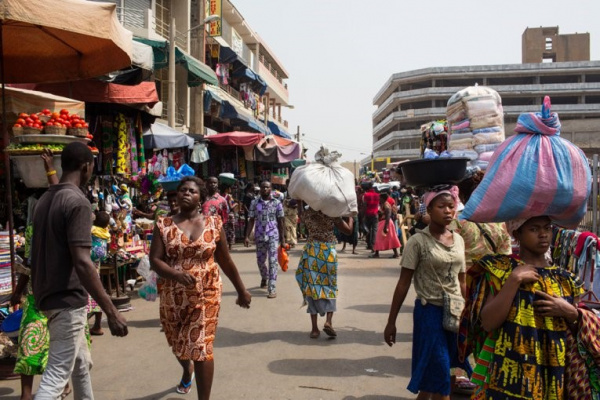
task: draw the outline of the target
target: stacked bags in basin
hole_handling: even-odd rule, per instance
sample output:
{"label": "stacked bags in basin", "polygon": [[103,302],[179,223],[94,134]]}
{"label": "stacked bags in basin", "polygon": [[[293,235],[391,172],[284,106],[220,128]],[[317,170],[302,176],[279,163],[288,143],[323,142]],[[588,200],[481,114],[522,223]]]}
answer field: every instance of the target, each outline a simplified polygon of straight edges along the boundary
{"label": "stacked bags in basin", "polygon": [[546,95],[541,113],[526,113],[519,116],[515,129],[517,135],[510,137],[495,150],[484,178],[465,206],[460,218],[476,222],[498,222],[542,216],[549,216],[555,224],[570,229],[576,228],[585,214],[591,186],[591,173],[586,156],[577,146],[559,136],[561,125],[557,114],[551,112],[550,98]]}
{"label": "stacked bags in basin", "polygon": [[355,216],[358,211],[358,207],[353,175],[351,171],[341,166],[337,161],[341,154],[335,151],[330,153],[323,145],[315,155],[316,162],[304,165],[294,170],[288,186],[288,193],[291,198],[303,201],[316,211],[320,211],[330,217]]}
{"label": "stacked bags in basin", "polygon": [[500,96],[496,91],[488,87],[480,86],[475,86],[466,88],[456,93],[447,101],[447,121],[450,135],[448,149],[452,157],[466,157],[472,160],[471,165],[480,167],[482,171],[486,169],[494,150],[505,140],[503,110]]}

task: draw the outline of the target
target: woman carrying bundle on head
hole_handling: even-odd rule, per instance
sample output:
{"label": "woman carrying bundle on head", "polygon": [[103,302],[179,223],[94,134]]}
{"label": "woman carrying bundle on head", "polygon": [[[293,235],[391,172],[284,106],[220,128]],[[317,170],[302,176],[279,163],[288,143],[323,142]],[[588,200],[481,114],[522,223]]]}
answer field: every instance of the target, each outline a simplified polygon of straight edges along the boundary
{"label": "woman carrying bundle on head", "polygon": [[457,359],[457,326],[444,325],[444,301],[456,303],[460,313],[461,301],[463,297],[465,268],[464,243],[461,236],[449,230],[448,226],[455,217],[458,200],[458,187],[445,185],[432,189],[423,196],[431,222],[427,228],[420,230],[407,241],[401,262],[401,273],[394,293],[387,324],[384,331],[384,340],[391,347],[396,341],[396,320],[413,280],[417,297],[413,314],[413,342],[411,379],[407,389],[414,393],[418,393],[418,399],[428,399],[432,396],[437,399],[449,400],[450,388],[450,367],[460,367],[470,373],[471,369],[467,363],[459,363]]}

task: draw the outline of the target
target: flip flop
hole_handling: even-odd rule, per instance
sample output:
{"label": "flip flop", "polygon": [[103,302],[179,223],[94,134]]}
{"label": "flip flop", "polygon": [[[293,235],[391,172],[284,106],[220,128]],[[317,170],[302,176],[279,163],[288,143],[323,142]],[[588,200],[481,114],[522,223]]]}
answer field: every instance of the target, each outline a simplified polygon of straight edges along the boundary
{"label": "flip flop", "polygon": [[194,379],[194,373],[192,373],[190,380],[187,384],[183,382],[183,377],[181,380],[178,386],[176,386],[176,392],[180,394],[187,394],[190,392],[192,383]]}
{"label": "flip flop", "polygon": [[337,335],[336,331],[335,331],[331,325],[327,324],[325,324],[323,328],[323,330],[328,336],[332,337],[336,337]]}

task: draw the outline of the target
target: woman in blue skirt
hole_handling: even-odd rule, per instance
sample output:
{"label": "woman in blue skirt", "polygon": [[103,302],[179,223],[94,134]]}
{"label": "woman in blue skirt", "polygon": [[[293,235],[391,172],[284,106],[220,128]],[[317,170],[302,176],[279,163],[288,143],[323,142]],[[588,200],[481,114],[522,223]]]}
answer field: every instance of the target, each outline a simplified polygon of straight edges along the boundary
{"label": "woman in blue skirt", "polygon": [[467,363],[458,363],[457,334],[443,328],[443,293],[465,297],[465,267],[464,244],[461,236],[449,230],[448,226],[455,217],[458,201],[458,188],[448,185],[435,188],[425,194],[424,199],[431,221],[428,227],[419,231],[408,240],[402,257],[400,277],[395,290],[387,323],[384,333],[385,342],[391,347],[395,342],[396,334],[396,319],[413,279],[417,296],[413,316],[413,342],[411,379],[407,389],[414,393],[418,393],[417,399],[438,399],[449,400],[451,386],[450,367],[459,367],[465,369],[470,376],[471,368]]}

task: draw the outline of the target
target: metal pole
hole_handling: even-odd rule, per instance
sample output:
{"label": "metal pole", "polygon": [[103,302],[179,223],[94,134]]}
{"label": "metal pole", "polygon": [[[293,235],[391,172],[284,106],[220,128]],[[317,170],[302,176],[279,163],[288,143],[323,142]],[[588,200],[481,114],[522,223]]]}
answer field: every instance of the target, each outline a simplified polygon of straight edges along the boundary
{"label": "metal pole", "polygon": [[[199,132],[193,132],[197,134],[204,135],[204,82],[201,82],[197,95],[198,97],[195,102],[198,108],[197,115],[199,120],[196,122]],[[205,62],[205,41],[206,31],[205,33],[206,25],[204,22],[206,18],[206,0],[199,2],[201,3],[200,12],[200,21],[202,21],[202,26],[199,28],[201,37],[200,38],[200,62],[204,64]]]}
{"label": "metal pole", "polygon": [[[10,251],[11,273],[11,291],[14,291],[16,287],[15,262],[15,246],[13,233],[14,229],[12,195],[11,173],[9,152],[4,151],[4,159],[5,169],[4,173],[5,181],[6,198],[8,215],[8,230]],[[9,137],[6,118],[6,105],[5,76],[3,44],[3,25],[0,20],[0,71],[2,83],[1,93],[2,101],[2,121],[1,125],[2,133],[2,143],[3,151],[8,145],[9,141]]]}
{"label": "metal pole", "polygon": [[[175,48],[176,28],[175,19],[173,16],[171,20],[169,40],[168,81],[168,125],[173,128],[175,127],[176,99],[176,73],[175,69],[176,65],[175,54]],[[173,7],[171,7],[171,16],[173,12]],[[173,0],[170,5],[173,6],[174,2]]]}
{"label": "metal pole", "polygon": [[592,231],[594,234],[598,234],[598,186],[599,158],[598,154],[593,154],[592,177],[592,209],[593,207],[592,214]]}
{"label": "metal pole", "polygon": [[300,127],[299,125],[297,126],[296,141],[299,142],[300,142]]}

